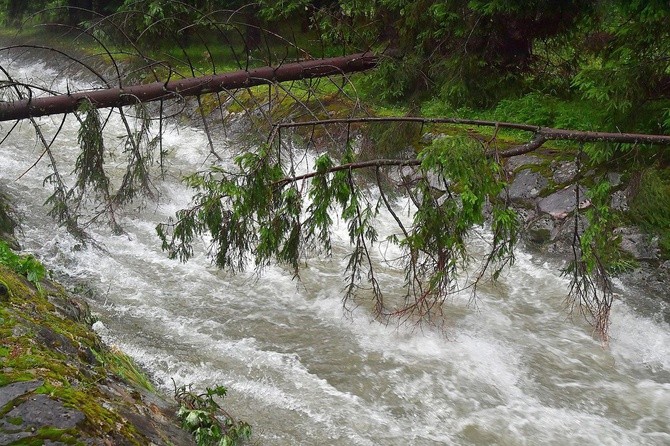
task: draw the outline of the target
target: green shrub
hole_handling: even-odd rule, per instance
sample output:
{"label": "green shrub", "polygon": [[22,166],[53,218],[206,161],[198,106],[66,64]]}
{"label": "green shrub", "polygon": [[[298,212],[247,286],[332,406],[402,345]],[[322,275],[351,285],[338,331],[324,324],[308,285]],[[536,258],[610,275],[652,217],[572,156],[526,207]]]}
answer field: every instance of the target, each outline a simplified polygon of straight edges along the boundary
{"label": "green shrub", "polygon": [[17,273],[24,276],[39,290],[41,290],[40,281],[46,276],[47,270],[37,259],[31,255],[20,255],[13,252],[6,242],[0,240],[0,263],[8,267]]}
{"label": "green shrub", "polygon": [[216,386],[212,388],[206,388],[205,393],[197,393],[191,390],[191,386],[183,386],[177,387],[175,383],[175,398],[179,406],[178,416],[182,423],[182,427],[192,433],[198,446],[236,446],[241,441],[249,439],[251,435],[251,427],[248,423],[236,420],[221,408],[214,398],[217,396],[221,398],[225,397],[227,390],[224,386]]}

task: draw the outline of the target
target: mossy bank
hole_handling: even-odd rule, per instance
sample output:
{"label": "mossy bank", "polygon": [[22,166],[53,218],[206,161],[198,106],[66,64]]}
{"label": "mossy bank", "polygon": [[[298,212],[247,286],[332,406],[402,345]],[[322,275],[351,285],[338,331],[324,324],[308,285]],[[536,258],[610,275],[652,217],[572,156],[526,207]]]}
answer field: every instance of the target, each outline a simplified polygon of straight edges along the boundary
{"label": "mossy bank", "polygon": [[59,285],[43,279],[39,290],[22,276],[0,264],[0,445],[182,445],[193,444],[192,436],[179,428],[175,404],[168,401],[154,391],[150,382],[124,353],[104,345],[91,327],[93,319],[86,303],[68,293]]}

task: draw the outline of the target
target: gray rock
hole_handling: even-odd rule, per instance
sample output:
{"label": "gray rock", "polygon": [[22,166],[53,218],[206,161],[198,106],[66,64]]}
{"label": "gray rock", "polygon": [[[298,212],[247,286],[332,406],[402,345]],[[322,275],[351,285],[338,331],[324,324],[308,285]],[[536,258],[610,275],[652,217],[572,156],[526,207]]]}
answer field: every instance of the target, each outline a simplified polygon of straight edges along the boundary
{"label": "gray rock", "polygon": [[[575,210],[575,206],[576,196],[575,197],[576,186],[573,185],[552,194],[542,199],[538,203],[538,209],[542,212],[551,215],[553,218],[562,219],[566,217]],[[580,207],[581,208],[588,206],[588,201],[586,198],[586,189],[579,185]]]}
{"label": "gray rock", "polygon": [[81,299],[63,295],[59,290],[54,288],[53,293],[51,290],[47,290],[47,298],[57,309],[60,313],[72,320],[78,322],[83,322],[88,324],[92,317],[88,303]]}
{"label": "gray rock", "polygon": [[19,440],[22,440],[32,436],[30,432],[4,432],[0,428],[0,445],[28,444],[27,441],[24,443],[20,443]]}
{"label": "gray rock", "polygon": [[54,331],[45,326],[45,327],[40,328],[37,334],[38,339],[44,344],[51,349],[60,351],[60,352],[72,355],[77,355],[79,351],[77,347],[72,342],[72,341],[65,336]]}
{"label": "gray rock", "polygon": [[[21,404],[15,407],[5,415],[6,418],[13,419],[22,420],[21,426],[14,426],[24,431],[29,430],[33,428],[37,429],[48,426],[60,429],[72,429],[85,420],[85,415],[81,412],[75,409],[65,407],[62,402],[50,398],[46,395],[40,394],[30,398]],[[7,428],[6,424],[2,427]]]}
{"label": "gray rock", "polygon": [[628,205],[627,196],[624,191],[617,191],[612,194],[610,204],[613,210],[624,211],[628,210]]}
{"label": "gray rock", "polygon": [[637,260],[657,260],[659,257],[659,242],[657,237],[652,237],[635,228],[619,228],[615,230],[615,234],[621,235],[620,248],[630,254]]}
{"label": "gray rock", "polygon": [[548,183],[547,179],[539,173],[526,169],[517,174],[509,188],[508,192],[510,200],[514,203],[534,205],[534,199],[539,196],[542,191],[547,187]]}
{"label": "gray rock", "polygon": [[[574,215],[569,218],[561,221],[556,221],[556,229],[554,234],[552,252],[555,253],[572,253],[572,245],[574,241],[575,233],[575,221]],[[588,226],[589,224],[585,216],[583,215],[579,215],[577,223],[577,233],[581,235]]]}
{"label": "gray rock", "polygon": [[12,336],[17,337],[25,336],[31,333],[31,329],[26,326],[22,325],[17,325],[13,327],[12,332]]}
{"label": "gray rock", "polygon": [[612,187],[616,187],[622,184],[621,178],[621,174],[619,173],[613,172],[609,172],[608,171],[607,176],[608,181]]}
{"label": "gray rock", "polygon": [[560,184],[564,184],[570,182],[574,180],[577,174],[577,164],[573,161],[564,161],[556,163],[552,168],[553,174],[553,179],[555,183]]}
{"label": "gray rock", "polygon": [[20,396],[24,395],[33,391],[42,385],[44,381],[26,381],[22,382],[11,383],[3,387],[0,387],[0,412],[4,406]]}
{"label": "gray rock", "polygon": [[426,132],[428,133],[424,133],[421,138],[421,142],[425,144],[429,144],[433,142],[434,139],[436,139],[436,135],[430,132]]}
{"label": "gray rock", "polygon": [[430,187],[436,191],[445,192],[447,191],[447,187],[452,183],[440,175],[429,171],[426,175],[426,178]]}
{"label": "gray rock", "polygon": [[515,171],[520,167],[530,165],[538,165],[543,163],[542,159],[536,156],[530,155],[520,155],[511,157],[507,160],[505,165],[507,170],[511,172]]}
{"label": "gray rock", "polygon": [[515,208],[518,219],[519,222],[525,225],[529,224],[532,221],[537,217],[537,213],[533,209],[521,208]]}
{"label": "gray rock", "polygon": [[[550,215],[544,214],[535,219],[528,224],[523,232],[523,239],[533,248],[540,249],[544,254],[559,255],[571,254],[575,228],[574,223],[574,218],[558,219],[552,218]],[[579,217],[577,232],[581,234],[588,225],[585,216],[581,215]]]}
{"label": "gray rock", "polygon": [[542,245],[551,241],[555,235],[556,229],[554,220],[548,216],[543,216],[536,219],[529,224],[526,230],[526,238],[532,243],[536,245]]}

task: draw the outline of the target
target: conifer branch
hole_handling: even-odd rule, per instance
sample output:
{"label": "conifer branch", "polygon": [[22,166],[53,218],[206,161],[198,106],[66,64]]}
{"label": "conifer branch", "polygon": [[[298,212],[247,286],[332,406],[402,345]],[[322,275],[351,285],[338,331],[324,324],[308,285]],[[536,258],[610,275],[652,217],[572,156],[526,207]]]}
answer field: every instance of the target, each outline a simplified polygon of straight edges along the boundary
{"label": "conifer branch", "polygon": [[415,122],[423,125],[432,124],[448,124],[466,126],[494,127],[498,129],[503,129],[525,131],[534,133],[532,139],[527,143],[509,148],[498,153],[498,156],[505,158],[528,153],[538,149],[548,140],[558,140],[580,142],[605,142],[631,144],[643,144],[670,145],[670,135],[658,135],[650,134],[601,132],[595,131],[584,131],[536,126],[527,124],[458,118],[429,118],[404,116],[406,117],[361,117],[328,119],[298,122],[287,122],[276,124],[269,136],[268,143],[272,143],[281,129],[314,126],[323,126],[341,124],[396,122]]}

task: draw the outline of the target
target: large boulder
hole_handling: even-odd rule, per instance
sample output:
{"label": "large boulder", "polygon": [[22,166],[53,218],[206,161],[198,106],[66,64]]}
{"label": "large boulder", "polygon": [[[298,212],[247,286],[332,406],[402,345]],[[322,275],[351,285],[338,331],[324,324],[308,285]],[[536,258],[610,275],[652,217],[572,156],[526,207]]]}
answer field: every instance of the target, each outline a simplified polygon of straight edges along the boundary
{"label": "large boulder", "polygon": [[538,208],[540,212],[548,214],[557,219],[563,219],[575,210],[576,206],[576,193],[578,187],[579,189],[579,208],[587,207],[589,203],[586,197],[587,190],[581,186],[571,185],[544,198],[538,202]]}
{"label": "large boulder", "polygon": [[535,203],[535,200],[548,185],[547,179],[542,175],[529,169],[524,169],[514,177],[514,179],[508,190],[508,195],[512,203],[527,207],[534,207]]}
{"label": "large boulder", "polygon": [[653,237],[646,234],[635,228],[627,227],[616,229],[615,233],[621,236],[620,247],[623,251],[628,253],[637,260],[658,260],[660,251],[659,248],[659,241],[657,237]]}

